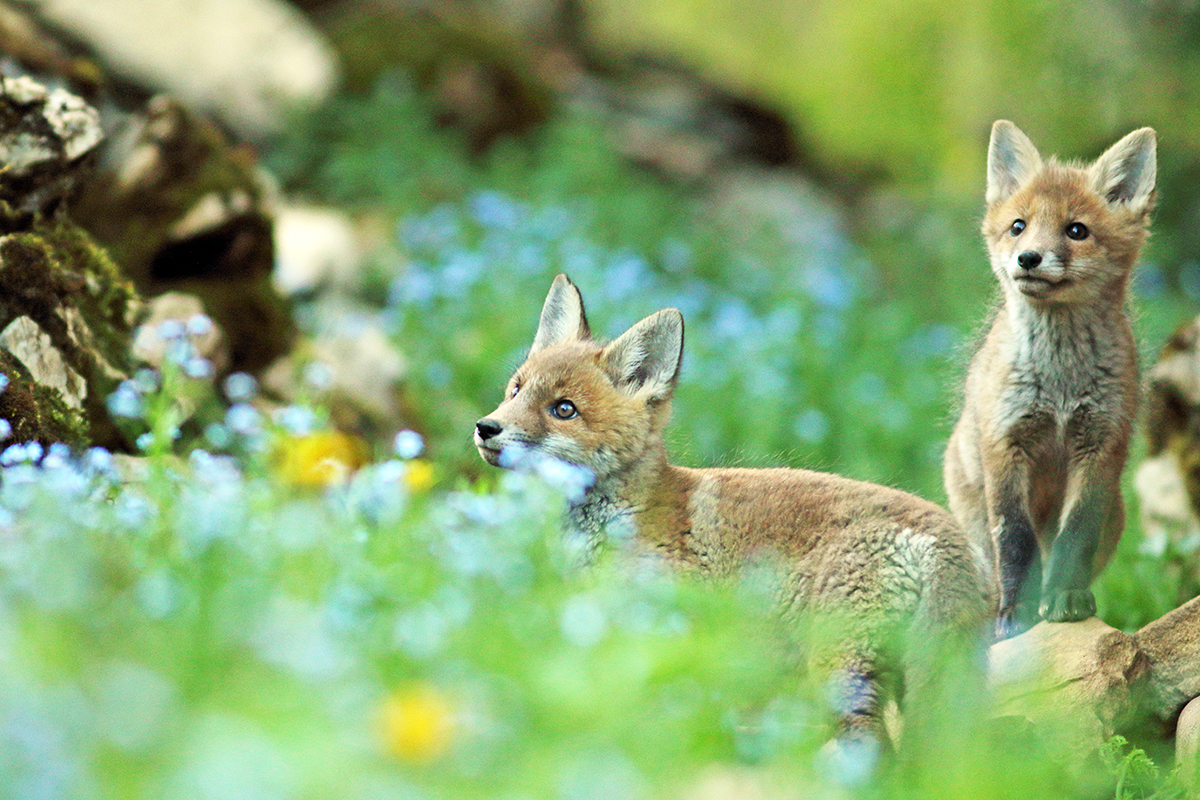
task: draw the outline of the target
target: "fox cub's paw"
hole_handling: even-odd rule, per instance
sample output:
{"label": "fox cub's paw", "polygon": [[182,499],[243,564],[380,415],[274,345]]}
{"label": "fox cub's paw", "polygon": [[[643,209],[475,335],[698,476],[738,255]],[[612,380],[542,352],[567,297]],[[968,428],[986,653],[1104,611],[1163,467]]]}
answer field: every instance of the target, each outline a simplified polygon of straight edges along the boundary
{"label": "fox cub's paw", "polygon": [[1070,622],[1083,620],[1095,614],[1096,606],[1094,596],[1089,589],[1069,589],[1053,592],[1043,599],[1040,608],[1040,617],[1049,622]]}

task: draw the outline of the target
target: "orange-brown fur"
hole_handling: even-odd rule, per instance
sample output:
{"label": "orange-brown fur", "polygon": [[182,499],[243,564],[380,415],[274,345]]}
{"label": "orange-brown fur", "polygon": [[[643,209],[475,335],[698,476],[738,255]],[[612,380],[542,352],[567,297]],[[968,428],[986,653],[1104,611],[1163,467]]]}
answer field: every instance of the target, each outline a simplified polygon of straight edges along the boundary
{"label": "orange-brown fur", "polygon": [[1034,611],[1052,622],[1088,617],[1096,608],[1087,583],[1111,556],[1124,523],[1119,483],[1138,400],[1136,347],[1125,307],[1131,270],[1146,236],[1154,182],[1154,136],[1148,128],[1130,134],[1089,167],[1043,162],[1027,138],[1009,122],[996,122],[989,151],[988,206],[982,227],[993,270],[1003,290],[1004,303],[970,366],[962,415],[947,446],[945,474],[950,507],[974,539],[991,550],[1001,596],[999,631],[1003,636],[1029,622]]}
{"label": "orange-brown fur", "polygon": [[[786,616],[798,618],[814,609],[845,615],[836,644],[813,657],[818,666],[829,671],[843,688],[842,719],[849,730],[875,730],[879,720],[879,679],[891,666],[904,670],[908,689],[928,679],[934,668],[917,657],[889,652],[885,643],[913,634],[921,644],[974,633],[989,612],[988,584],[982,577],[982,554],[972,550],[956,520],[939,507],[901,491],[826,474],[794,469],[691,469],[668,464],[663,438],[682,349],[682,316],[672,308],[651,316],[607,346],[590,338],[577,289],[561,274],[552,287],[531,355],[516,372],[498,409],[477,424],[476,444],[486,461],[497,465],[506,446],[550,455],[591,471],[595,481],[570,513],[574,525],[597,542],[611,525],[633,530],[635,547],[682,570],[715,576],[733,576],[751,564],[772,563],[779,577],[779,604]],[[568,399],[578,415],[564,421],[552,412]]]}

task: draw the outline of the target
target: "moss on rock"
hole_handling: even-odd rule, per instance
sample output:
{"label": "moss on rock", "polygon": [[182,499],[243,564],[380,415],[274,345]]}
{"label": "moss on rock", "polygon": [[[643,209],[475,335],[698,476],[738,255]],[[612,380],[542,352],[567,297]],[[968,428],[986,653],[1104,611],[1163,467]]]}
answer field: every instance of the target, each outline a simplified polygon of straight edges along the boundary
{"label": "moss on rock", "polygon": [[12,430],[12,439],[18,442],[37,441],[45,445],[60,441],[73,447],[81,447],[91,441],[90,427],[83,411],[73,408],[66,403],[58,390],[37,383],[27,368],[12,354],[0,348],[0,371],[8,380],[7,388],[0,395],[0,417],[8,421]]}
{"label": "moss on rock", "polygon": [[[101,247],[61,213],[48,218],[36,214],[26,229],[0,235],[0,331],[21,317],[28,317],[44,333],[64,364],[81,377],[86,387],[81,409],[72,409],[58,390],[39,382],[31,366],[5,350],[0,366],[11,382],[0,399],[0,414],[11,423],[16,440],[61,441],[76,445],[89,441],[124,450],[128,443],[109,417],[105,400],[130,370],[129,344],[139,303],[137,293]],[[12,210],[0,202],[0,219],[6,219]]]}

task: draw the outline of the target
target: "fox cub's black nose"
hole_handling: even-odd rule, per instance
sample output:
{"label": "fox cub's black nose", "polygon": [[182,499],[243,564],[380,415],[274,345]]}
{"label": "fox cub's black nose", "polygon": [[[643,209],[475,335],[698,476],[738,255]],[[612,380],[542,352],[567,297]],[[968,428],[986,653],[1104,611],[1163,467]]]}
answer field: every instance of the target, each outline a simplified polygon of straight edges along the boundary
{"label": "fox cub's black nose", "polygon": [[478,421],[476,425],[477,432],[480,438],[485,441],[501,433],[502,429],[501,423],[485,418]]}
{"label": "fox cub's black nose", "polygon": [[1031,270],[1039,266],[1042,260],[1041,254],[1031,251],[1027,251],[1019,254],[1017,257],[1018,264],[1025,270]]}

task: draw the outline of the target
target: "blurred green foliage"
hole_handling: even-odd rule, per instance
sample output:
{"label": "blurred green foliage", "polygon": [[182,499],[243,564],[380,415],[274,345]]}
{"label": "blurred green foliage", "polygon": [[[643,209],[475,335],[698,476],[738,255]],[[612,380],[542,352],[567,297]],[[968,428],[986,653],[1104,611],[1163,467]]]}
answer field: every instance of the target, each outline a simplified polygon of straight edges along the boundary
{"label": "blurred green foliage", "polygon": [[821,719],[805,710],[758,599],[647,575],[631,581],[605,569],[581,574],[558,534],[557,498],[530,477],[514,475],[492,496],[448,492],[431,498],[406,489],[407,462],[385,461],[324,496],[290,489],[255,458],[238,461],[195,451],[188,461],[154,455],[143,480],[119,484],[99,451],[78,462],[53,452],[38,468],[9,455],[0,496],[7,538],[0,575],[0,797],[516,797],[592,791],[593,779],[625,798],[664,788],[709,762],[775,760],[822,735]]}
{"label": "blurred green foliage", "polygon": [[1194,153],[1199,146],[1195,76],[1200,52],[1200,15],[1191,3],[1110,1],[1084,4],[1022,0],[983,0],[950,6],[939,0],[844,2],[824,0],[799,4],[768,0],[747,4],[718,0],[655,0],[634,5],[625,0],[590,0],[591,30],[603,52],[648,50],[677,55],[720,82],[742,88],[781,108],[813,141],[823,159],[836,165],[879,164],[896,178],[972,194],[985,159],[977,144],[995,118],[1011,118],[1040,140],[1066,153],[1089,153],[1134,126],[1155,126],[1177,152]]}
{"label": "blurred green foliage", "polygon": [[1140,126],[1154,126],[1160,136],[1159,258],[1170,275],[1200,260],[1200,198],[1195,191],[1200,161],[1200,10],[1192,2],[1112,0],[1082,4],[1056,0],[982,0],[950,4],[937,0],[870,0],[866,2],[762,0],[748,4],[723,0],[591,0],[586,5],[597,50],[607,56],[648,51],[681,59],[718,84],[729,86],[777,109],[795,125],[819,162],[833,174],[880,173],[915,196],[980,198],[988,131],[995,118],[1012,119],[1044,150],[1073,158],[1093,158],[1122,135]]}
{"label": "blurred green foliage", "polygon": [[[0,797],[230,798],[684,798],[762,796],[818,798],[1091,798],[1115,789],[1117,798],[1179,796],[1178,784],[1143,752],[1115,739],[1095,763],[1063,765],[1029,731],[988,720],[988,700],[971,670],[933,707],[922,742],[909,741],[902,768],[872,750],[831,751],[828,695],[815,676],[802,676],[768,603],[773,587],[753,573],[726,584],[703,584],[608,557],[583,570],[578,543],[561,535],[562,497],[533,475],[508,472],[491,492],[426,490],[419,460],[386,459],[322,490],[292,483],[269,454],[306,436],[268,419],[234,426],[230,457],[190,446],[186,460],[156,447],[132,478],[102,449],[74,456],[64,447],[11,446],[2,453],[0,595]],[[161,431],[172,388],[139,388],[147,427]]]}
{"label": "blurred green foliage", "polygon": [[[341,203],[381,203],[394,209],[399,220],[395,248],[378,254],[378,298],[395,322],[397,342],[414,360],[410,399],[437,455],[468,469],[481,469],[468,438],[473,421],[489,411],[529,342],[551,277],[565,270],[580,284],[596,331],[611,336],[662,306],[679,306],[689,326],[684,371],[675,411],[677,448],[693,462],[818,464],[935,493],[940,454],[919,420],[939,426],[957,363],[953,308],[930,307],[927,288],[896,283],[849,240],[845,224],[820,203],[809,205],[814,218],[798,226],[800,241],[768,216],[725,216],[701,198],[636,171],[610,145],[602,121],[584,112],[566,112],[527,145],[512,142],[476,162],[443,167],[454,147],[453,136],[433,135],[417,121],[429,115],[407,83],[392,75],[368,98],[346,97],[315,121],[301,141],[324,141],[325,157],[313,163],[307,154],[283,149],[274,163],[293,186]],[[946,286],[946,297],[963,297],[959,287]]]}

